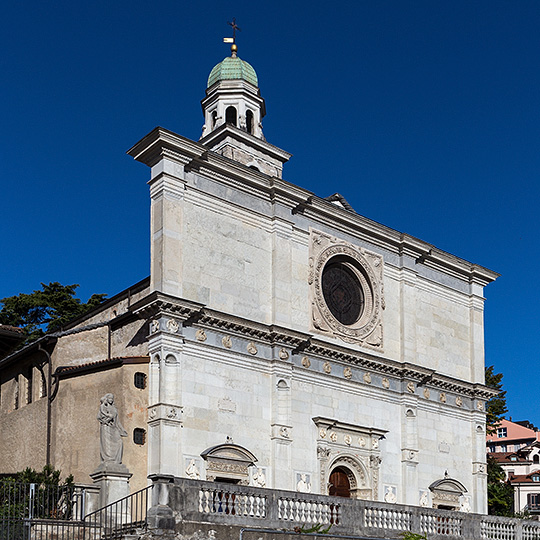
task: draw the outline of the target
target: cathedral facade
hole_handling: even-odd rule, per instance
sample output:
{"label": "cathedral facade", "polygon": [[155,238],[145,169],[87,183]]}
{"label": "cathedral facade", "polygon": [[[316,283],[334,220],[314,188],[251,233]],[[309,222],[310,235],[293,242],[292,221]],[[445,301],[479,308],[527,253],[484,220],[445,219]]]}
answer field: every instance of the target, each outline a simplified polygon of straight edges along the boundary
{"label": "cathedral facade", "polygon": [[149,337],[148,474],[162,474],[433,507],[487,511],[484,404],[491,394],[484,384],[483,289],[498,274],[442,251],[429,244],[359,216],[339,193],[324,199],[283,179],[282,169],[290,154],[265,141],[262,126],[265,109],[254,68],[239,58],[234,44],[232,54],[211,71],[202,105],[205,119],[202,138],[196,142],[161,128],[154,129],[127,153],[151,168],[151,294],[131,307],[134,313],[151,321]]}
{"label": "cathedral facade", "polygon": [[147,486],[149,475],[162,475],[395,503],[486,513],[485,403],[494,393],[484,385],[483,290],[498,274],[359,215],[339,193],[325,198],[285,181],[282,167],[292,155],[265,140],[262,122],[266,112],[254,68],[238,57],[235,44],[230,55],[211,71],[202,105],[205,122],[201,139],[195,142],[160,127],[153,130],[127,152],[150,169],[151,225],[151,276],[114,297],[84,317],[0,360],[2,474],[50,463],[83,484],[100,463],[99,428],[96,416],[100,400],[113,394],[122,425],[123,457],[132,490]]}

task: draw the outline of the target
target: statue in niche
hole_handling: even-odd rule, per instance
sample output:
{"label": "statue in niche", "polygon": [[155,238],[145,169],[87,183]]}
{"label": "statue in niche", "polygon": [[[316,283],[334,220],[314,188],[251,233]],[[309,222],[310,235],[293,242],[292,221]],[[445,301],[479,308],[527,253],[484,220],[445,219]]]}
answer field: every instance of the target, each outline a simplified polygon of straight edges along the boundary
{"label": "statue in niche", "polygon": [[422,507],[429,507],[430,505],[429,496],[427,491],[423,491],[421,496],[420,498],[419,505]]}
{"label": "statue in niche", "polygon": [[297,483],[297,490],[298,492],[307,493],[311,493],[312,489],[312,486],[307,474],[303,473],[299,475],[300,477]]}
{"label": "statue in niche", "polygon": [[200,478],[200,473],[198,469],[194,459],[191,459],[185,471],[188,477],[192,479],[199,480]]}
{"label": "statue in niche", "polygon": [[386,492],[384,496],[384,498],[385,502],[390,503],[392,504],[397,502],[397,498],[396,496],[395,489],[391,486],[387,486],[386,488]]}
{"label": "statue in niche", "polygon": [[259,468],[258,467],[256,471],[253,475],[253,485],[257,487],[266,487],[266,478],[263,469]]}
{"label": "statue in niche", "polygon": [[459,511],[462,512],[470,513],[472,510],[471,506],[470,505],[470,499],[467,497],[463,497],[463,499],[460,505]]}
{"label": "statue in niche", "polygon": [[118,411],[114,403],[114,396],[110,393],[106,393],[100,400],[101,404],[97,418],[100,424],[100,454],[102,463],[111,463],[122,464],[123,444],[122,437],[126,437],[127,433],[118,418]]}

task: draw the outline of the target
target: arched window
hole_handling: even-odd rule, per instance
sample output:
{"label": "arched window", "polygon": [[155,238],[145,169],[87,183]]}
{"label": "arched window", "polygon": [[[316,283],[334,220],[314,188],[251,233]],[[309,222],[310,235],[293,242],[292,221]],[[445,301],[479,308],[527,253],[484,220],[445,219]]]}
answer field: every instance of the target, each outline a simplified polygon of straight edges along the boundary
{"label": "arched window", "polygon": [[538,464],[540,462],[540,458],[538,454],[537,454],[533,456],[533,463]]}
{"label": "arched window", "polygon": [[236,126],[237,124],[237,111],[235,107],[231,106],[228,106],[226,110],[226,123],[228,123],[232,124]]}
{"label": "arched window", "polygon": [[212,114],[212,128],[213,130],[216,126],[217,120],[217,111],[213,111]]}
{"label": "arched window", "polygon": [[349,498],[351,497],[351,489],[348,472],[344,467],[336,467],[331,473],[329,479],[329,495],[333,496],[337,496]]}
{"label": "arched window", "polygon": [[246,115],[246,127],[248,132],[252,134],[253,134],[254,130],[254,118],[253,113],[251,110],[247,110]]}

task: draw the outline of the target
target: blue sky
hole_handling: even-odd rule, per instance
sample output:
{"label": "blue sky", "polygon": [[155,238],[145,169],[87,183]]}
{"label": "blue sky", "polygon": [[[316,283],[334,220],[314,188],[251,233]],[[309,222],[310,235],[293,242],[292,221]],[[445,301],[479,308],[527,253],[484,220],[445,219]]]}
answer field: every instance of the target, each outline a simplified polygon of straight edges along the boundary
{"label": "blue sky", "polygon": [[3,6],[0,28],[0,150],[2,186],[0,297],[36,290],[41,282],[79,283],[81,298],[102,292],[112,295],[149,275],[149,204],[146,167],[134,161],[124,152],[157,125],[198,140],[203,122],[200,104],[211,68],[229,53],[221,38],[230,35],[226,22],[237,17],[239,56],[254,65],[267,106],[264,128],[268,141],[294,154],[284,171],[284,178],[324,197],[338,190],[361,214],[503,274],[486,289],[486,362],[503,372],[511,417],[540,423],[535,397],[540,371],[536,338],[540,328],[537,302],[540,296],[538,228],[540,113],[540,1],[361,1],[333,3],[320,1],[150,2],[98,2],[12,2]]}

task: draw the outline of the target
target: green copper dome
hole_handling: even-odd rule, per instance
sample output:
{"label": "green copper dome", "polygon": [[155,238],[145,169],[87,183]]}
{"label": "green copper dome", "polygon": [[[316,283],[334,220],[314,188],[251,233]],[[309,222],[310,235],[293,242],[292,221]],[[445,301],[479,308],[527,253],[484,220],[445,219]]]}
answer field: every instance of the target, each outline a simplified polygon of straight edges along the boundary
{"label": "green copper dome", "polygon": [[258,87],[258,80],[256,72],[250,64],[240,59],[240,58],[231,56],[226,58],[212,69],[208,79],[207,87],[211,86],[215,83],[222,80],[228,80],[241,79],[250,83]]}

